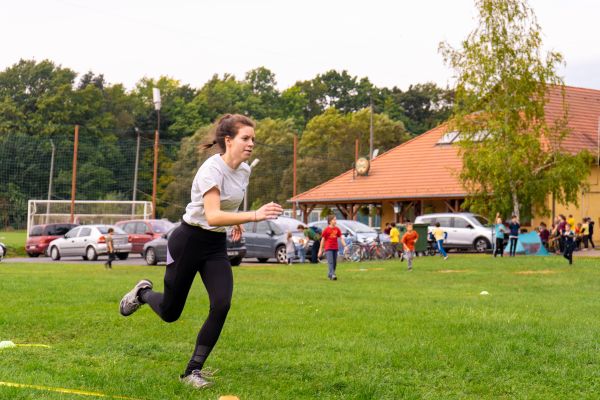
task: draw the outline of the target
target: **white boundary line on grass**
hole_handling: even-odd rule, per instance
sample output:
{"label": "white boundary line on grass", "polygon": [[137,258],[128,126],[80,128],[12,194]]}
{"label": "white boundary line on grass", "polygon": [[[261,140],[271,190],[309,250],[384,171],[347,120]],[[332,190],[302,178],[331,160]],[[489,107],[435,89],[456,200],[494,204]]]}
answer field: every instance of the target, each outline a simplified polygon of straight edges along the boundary
{"label": "white boundary line on grass", "polygon": [[114,395],[110,395],[98,392],[92,392],[84,391],[76,389],[58,388],[49,387],[45,386],[24,384],[8,382],[0,382],[0,386],[22,388],[39,390],[78,395],[85,396],[90,396],[97,397],[118,399],[131,400],[142,400],[124,396]]}

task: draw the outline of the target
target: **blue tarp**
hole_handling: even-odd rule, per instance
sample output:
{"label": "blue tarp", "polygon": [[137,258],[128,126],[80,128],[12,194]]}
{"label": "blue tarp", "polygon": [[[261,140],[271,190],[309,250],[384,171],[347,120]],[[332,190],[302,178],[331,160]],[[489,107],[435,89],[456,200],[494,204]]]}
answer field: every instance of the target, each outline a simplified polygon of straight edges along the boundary
{"label": "blue tarp", "polygon": [[[543,256],[550,255],[546,249],[542,244],[540,238],[536,232],[530,232],[528,233],[519,234],[516,250],[516,253],[530,255],[536,255]],[[510,247],[510,241],[505,248],[505,252],[509,252]]]}

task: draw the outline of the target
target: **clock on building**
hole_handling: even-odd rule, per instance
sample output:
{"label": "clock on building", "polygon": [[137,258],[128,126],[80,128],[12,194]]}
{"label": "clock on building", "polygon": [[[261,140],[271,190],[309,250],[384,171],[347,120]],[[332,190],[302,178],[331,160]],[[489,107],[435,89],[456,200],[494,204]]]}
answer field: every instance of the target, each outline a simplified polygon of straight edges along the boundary
{"label": "clock on building", "polygon": [[356,171],[358,175],[367,175],[369,171],[370,167],[370,162],[367,158],[363,157],[362,157],[357,160],[356,165]]}

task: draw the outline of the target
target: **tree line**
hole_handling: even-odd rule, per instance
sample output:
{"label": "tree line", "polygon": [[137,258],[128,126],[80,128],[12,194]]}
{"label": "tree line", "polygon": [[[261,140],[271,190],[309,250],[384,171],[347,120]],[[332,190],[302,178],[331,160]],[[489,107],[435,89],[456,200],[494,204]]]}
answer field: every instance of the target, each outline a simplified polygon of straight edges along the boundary
{"label": "tree line", "polygon": [[80,125],[77,180],[77,199],[131,199],[135,140],[138,133],[142,139],[139,166],[138,200],[148,199],[151,192],[152,162],[151,140],[157,125],[157,116],[152,104],[152,88],[160,88],[162,100],[159,129],[161,140],[157,210],[159,216],[178,219],[189,196],[189,185],[197,168],[207,155],[197,152],[197,145],[209,140],[212,122],[225,113],[242,113],[258,121],[256,157],[261,159],[261,173],[255,175],[249,188],[251,205],[267,200],[284,202],[292,195],[292,174],[291,165],[294,134],[299,138],[298,191],[304,191],[325,181],[352,167],[355,139],[360,139],[362,156],[367,154],[371,105],[374,113],[375,148],[384,151],[447,120],[453,105],[453,91],[430,83],[411,85],[407,90],[375,86],[365,77],[360,78],[343,71],[331,70],[282,90],[278,89],[275,74],[264,66],[248,71],[241,80],[230,74],[215,75],[198,89],[170,77],[143,78],[129,91],[121,83],[109,84],[102,75],[90,71],[83,75],[50,61],[22,60],[0,72],[0,179],[4,190],[0,195],[1,225],[21,225],[26,214],[26,199],[43,197],[48,180],[51,145],[59,149],[54,175],[53,199],[70,198],[71,164],[74,125]]}

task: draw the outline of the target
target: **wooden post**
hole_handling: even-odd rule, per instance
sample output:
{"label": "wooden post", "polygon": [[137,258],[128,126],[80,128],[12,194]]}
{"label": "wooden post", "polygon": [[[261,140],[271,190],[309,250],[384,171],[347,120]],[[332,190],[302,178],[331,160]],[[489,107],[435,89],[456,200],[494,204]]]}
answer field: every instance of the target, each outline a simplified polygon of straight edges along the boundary
{"label": "wooden post", "polygon": [[[297,146],[298,136],[294,134],[293,147],[293,197],[295,197],[297,193]],[[296,203],[295,200],[292,204],[292,211],[293,217],[295,220],[296,216]]]}
{"label": "wooden post", "polygon": [[75,203],[76,183],[77,163],[78,147],[78,143],[79,125],[75,125],[74,148],[73,152],[72,175],[72,185],[71,196],[70,219],[70,223],[74,223],[74,213]]}
{"label": "wooden post", "polygon": [[153,179],[152,203],[152,218],[155,219],[156,217],[156,204],[157,184],[158,154],[159,148],[158,150],[159,140],[159,133],[158,128],[155,132],[154,151],[154,156]]}

